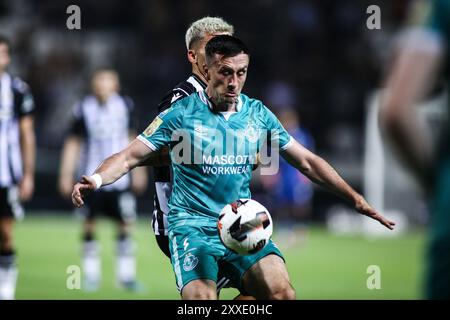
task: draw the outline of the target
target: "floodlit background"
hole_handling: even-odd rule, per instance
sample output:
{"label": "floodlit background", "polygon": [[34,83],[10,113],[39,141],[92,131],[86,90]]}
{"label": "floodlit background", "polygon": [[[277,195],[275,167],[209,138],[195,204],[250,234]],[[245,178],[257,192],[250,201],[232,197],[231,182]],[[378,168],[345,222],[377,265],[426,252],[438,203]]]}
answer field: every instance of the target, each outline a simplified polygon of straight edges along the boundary
{"label": "floodlit background", "polygon": [[[144,287],[140,293],[124,292],[114,286],[114,227],[111,221],[101,219],[98,237],[102,244],[103,279],[101,289],[94,293],[66,289],[67,266],[80,264],[81,244],[81,221],[73,217],[71,204],[62,199],[57,193],[57,178],[62,142],[69,124],[69,110],[88,90],[90,73],[98,67],[114,67],[121,77],[122,92],[134,98],[140,119],[139,130],[144,129],[157,113],[156,105],[166,92],[190,74],[183,36],[190,23],[206,15],[222,17],[235,26],[236,34],[247,43],[251,52],[251,63],[244,93],[261,100],[280,116],[287,110],[294,112],[301,127],[309,133],[312,149],[332,164],[353,187],[363,193],[375,207],[398,223],[396,232],[387,233],[376,223],[357,216],[345,202],[324,190],[314,188],[308,209],[295,230],[288,230],[281,221],[276,192],[280,177],[255,177],[252,189],[255,198],[268,207],[273,214],[275,226],[274,238],[284,252],[292,281],[300,299],[417,299],[421,297],[421,275],[423,271],[423,250],[426,240],[424,230],[429,215],[418,188],[396,163],[379,136],[375,114],[384,73],[392,55],[391,45],[412,1],[403,0],[389,1],[277,1],[273,0],[251,1],[120,1],[116,0],[82,1],[46,1],[6,0],[0,2],[0,32],[10,37],[13,45],[13,60],[10,71],[24,79],[30,86],[37,104],[36,127],[38,149],[35,197],[26,206],[26,219],[15,227],[19,270],[17,299],[179,299],[171,266],[156,245],[150,223],[150,215],[153,208],[153,186],[150,182],[148,192],[139,199],[139,220],[133,236],[138,244],[138,276]],[[81,8],[81,30],[68,30],[66,8],[74,3]],[[374,4],[381,8],[381,30],[369,30],[366,25],[368,6]],[[369,267],[378,266],[381,272],[381,289],[368,290]],[[429,109],[432,119],[439,118],[445,96],[437,95]],[[221,293],[221,298],[232,298],[237,292],[229,288]]]}

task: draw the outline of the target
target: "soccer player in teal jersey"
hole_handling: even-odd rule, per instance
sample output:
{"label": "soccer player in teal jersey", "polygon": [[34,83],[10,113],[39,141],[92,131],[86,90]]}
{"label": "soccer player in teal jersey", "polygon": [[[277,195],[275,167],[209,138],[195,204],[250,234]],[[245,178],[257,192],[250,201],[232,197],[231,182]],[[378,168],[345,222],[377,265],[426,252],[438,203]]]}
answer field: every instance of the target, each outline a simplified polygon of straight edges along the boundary
{"label": "soccer player in teal jersey", "polygon": [[[256,155],[262,151],[267,142],[295,167],[315,182],[342,196],[353,204],[357,211],[378,221],[391,230],[395,224],[377,213],[365,200],[344,181],[328,163],[299,144],[285,131],[276,117],[259,101],[240,94],[246,79],[249,62],[248,49],[242,41],[229,35],[219,35],[210,40],[206,46],[206,63],[204,70],[207,75],[208,85],[205,91],[193,94],[179,101],[158,116],[141,135],[124,150],[106,159],[92,176],[85,176],[74,187],[72,199],[75,206],[83,206],[85,193],[111,183],[149,157],[164,145],[169,145],[174,175],[174,185],[170,201],[169,224],[169,237],[172,263],[178,287],[183,299],[217,299],[216,289],[217,273],[219,268],[246,292],[259,299],[294,299],[295,295],[281,253],[271,240],[261,251],[251,255],[239,255],[224,247],[219,238],[217,228],[218,215],[223,206],[238,199],[251,197],[249,184]],[[271,158],[276,163],[276,154],[272,151]],[[263,156],[261,163],[265,163]]]}
{"label": "soccer player in teal jersey", "polygon": [[418,6],[412,11],[411,18],[412,27],[407,29],[403,35],[395,61],[389,73],[381,109],[381,122],[392,142],[399,150],[398,154],[425,189],[429,199],[430,221],[427,250],[425,286],[425,297],[431,299],[450,299],[450,146],[449,142],[450,134],[450,127],[446,128],[441,141],[435,142],[427,127],[419,123],[417,107],[430,91],[438,79],[445,80],[448,89],[450,82],[449,54],[448,47],[450,43],[450,0],[435,0],[424,2],[418,2]]}

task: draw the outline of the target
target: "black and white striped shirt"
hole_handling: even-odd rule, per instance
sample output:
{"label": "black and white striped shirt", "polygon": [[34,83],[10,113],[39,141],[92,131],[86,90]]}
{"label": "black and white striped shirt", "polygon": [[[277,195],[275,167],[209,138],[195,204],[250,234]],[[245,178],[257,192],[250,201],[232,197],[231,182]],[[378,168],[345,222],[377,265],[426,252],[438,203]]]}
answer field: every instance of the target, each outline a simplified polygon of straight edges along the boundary
{"label": "black and white striped shirt", "polygon": [[20,79],[5,72],[6,73],[0,74],[0,188],[10,187],[17,184],[21,180],[23,173],[23,167],[20,143],[20,133],[19,122],[22,117],[33,114],[34,108],[34,102],[28,85]]}
{"label": "black and white striped shirt", "polygon": [[[170,166],[164,167],[154,167],[155,187],[156,192],[155,196],[152,227],[156,235],[168,235],[167,226],[167,215],[169,211],[168,204],[172,189],[171,174]],[[158,112],[161,112],[169,108],[175,102],[196,92],[202,91],[206,88],[206,84],[197,76],[193,74],[185,81],[178,84],[170,91],[166,94],[158,106]]]}
{"label": "black and white striped shirt", "polygon": [[[129,143],[129,132],[134,126],[133,108],[134,109],[132,100],[128,97],[114,94],[103,104],[99,103],[98,99],[91,95],[86,96],[83,100],[75,105],[73,109],[73,113],[74,121],[70,133],[82,138],[84,143],[79,169],[81,174],[92,174],[104,159],[125,148]],[[129,175],[125,175],[114,183],[103,188],[102,191],[123,190],[128,188],[130,184],[130,180]]]}

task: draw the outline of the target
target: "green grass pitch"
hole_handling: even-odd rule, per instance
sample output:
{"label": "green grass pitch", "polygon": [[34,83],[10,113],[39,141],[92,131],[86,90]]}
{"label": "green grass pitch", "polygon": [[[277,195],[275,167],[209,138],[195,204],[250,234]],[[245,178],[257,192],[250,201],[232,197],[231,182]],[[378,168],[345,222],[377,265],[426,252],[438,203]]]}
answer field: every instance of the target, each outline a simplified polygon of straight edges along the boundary
{"label": "green grass pitch", "polygon": [[[71,290],[66,287],[67,269],[70,265],[80,265],[80,247],[81,222],[72,216],[28,215],[25,220],[15,225],[15,241],[18,253],[19,278],[16,295],[16,299],[179,299],[171,266],[168,259],[161,253],[155,241],[149,219],[140,218],[135,227],[133,237],[137,243],[138,277],[143,286],[143,290],[139,292],[128,292],[116,287],[114,276],[115,260],[114,262],[115,227],[112,221],[103,219],[98,220],[98,238],[101,244],[103,278],[100,289],[94,293],[76,289]],[[306,240],[286,248],[279,244],[285,256],[292,283],[297,292],[298,299],[421,299],[421,277],[423,270],[423,254],[425,237],[423,231],[410,232],[402,236],[384,239],[367,239],[360,236],[338,236],[330,234],[320,227],[311,227],[307,232]],[[381,289],[368,289],[366,283],[369,275],[366,268],[371,265],[378,265],[381,271]],[[220,299],[232,299],[238,292],[233,289],[224,289],[221,294]]]}

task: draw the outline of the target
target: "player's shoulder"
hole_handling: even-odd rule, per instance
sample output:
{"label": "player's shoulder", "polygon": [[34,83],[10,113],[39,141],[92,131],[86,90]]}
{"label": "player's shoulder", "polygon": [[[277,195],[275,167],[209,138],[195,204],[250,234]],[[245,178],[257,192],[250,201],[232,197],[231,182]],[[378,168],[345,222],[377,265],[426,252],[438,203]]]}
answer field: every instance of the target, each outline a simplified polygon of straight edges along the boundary
{"label": "player's shoulder", "polygon": [[172,90],[173,93],[180,96],[184,97],[188,96],[197,91],[197,90],[193,83],[190,82],[189,79],[187,79],[177,84]]}
{"label": "player's shoulder", "polygon": [[189,109],[189,107],[194,106],[197,104],[200,99],[198,94],[196,91],[195,93],[188,95],[178,99],[174,102],[171,105],[171,109],[177,109],[181,108],[185,109]]}
{"label": "player's shoulder", "polygon": [[252,98],[246,95],[241,93],[240,96],[241,101],[243,105],[247,105],[251,110],[259,112],[265,112],[270,109],[268,109],[261,100],[254,98]]}
{"label": "player's shoulder", "polygon": [[118,95],[122,100],[127,108],[131,110],[134,108],[134,101],[130,96],[126,95]]}
{"label": "player's shoulder", "polygon": [[21,94],[26,94],[30,93],[30,88],[29,86],[24,80],[17,76],[11,76],[12,79],[11,84],[12,89],[17,92]]}
{"label": "player's shoulder", "polygon": [[96,98],[91,94],[86,94],[73,104],[71,110],[72,110],[72,114],[77,118],[79,118],[84,117],[85,113],[88,113],[89,109],[92,104],[96,103]]}
{"label": "player's shoulder", "polygon": [[196,87],[193,83],[189,82],[189,78],[179,83],[173,87],[170,91],[166,93],[161,101],[158,106],[158,111],[162,111],[168,108],[173,104],[178,101],[189,96],[197,91]]}

